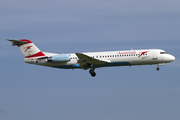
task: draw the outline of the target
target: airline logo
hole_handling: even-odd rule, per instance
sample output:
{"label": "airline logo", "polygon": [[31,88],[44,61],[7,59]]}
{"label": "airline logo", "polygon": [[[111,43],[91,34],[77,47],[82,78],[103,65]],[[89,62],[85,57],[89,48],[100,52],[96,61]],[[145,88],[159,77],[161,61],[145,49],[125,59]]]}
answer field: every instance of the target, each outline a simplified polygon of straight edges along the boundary
{"label": "airline logo", "polygon": [[26,47],[26,50],[23,52],[25,52],[33,46],[33,45]]}
{"label": "airline logo", "polygon": [[119,52],[120,55],[131,54],[136,54],[136,52]]}
{"label": "airline logo", "polygon": [[139,56],[138,57],[138,58],[147,53],[149,51],[144,51],[146,52],[141,52]]}
{"label": "airline logo", "polygon": [[137,56],[138,54],[138,58],[147,53],[148,52],[150,51],[138,52],[140,53],[138,53],[134,51],[129,51],[131,52],[118,52],[119,55],[131,55],[131,57],[133,53],[135,57],[135,54]]}

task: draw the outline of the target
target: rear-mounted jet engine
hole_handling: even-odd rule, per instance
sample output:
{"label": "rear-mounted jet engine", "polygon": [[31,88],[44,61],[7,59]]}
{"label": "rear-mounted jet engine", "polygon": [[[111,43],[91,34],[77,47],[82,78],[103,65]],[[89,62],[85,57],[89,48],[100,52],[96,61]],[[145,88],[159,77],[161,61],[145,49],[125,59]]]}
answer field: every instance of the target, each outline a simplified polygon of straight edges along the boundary
{"label": "rear-mounted jet engine", "polygon": [[70,61],[70,56],[66,54],[67,55],[63,54],[65,55],[58,55],[47,58],[48,62],[57,62],[55,63],[62,62],[66,62]]}

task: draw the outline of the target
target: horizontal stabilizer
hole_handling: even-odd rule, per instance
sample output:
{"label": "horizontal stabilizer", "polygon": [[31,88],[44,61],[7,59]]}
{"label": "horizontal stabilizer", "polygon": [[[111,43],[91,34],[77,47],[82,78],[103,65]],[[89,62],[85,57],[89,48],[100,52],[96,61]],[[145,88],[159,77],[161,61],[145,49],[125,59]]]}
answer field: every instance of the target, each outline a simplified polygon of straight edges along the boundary
{"label": "horizontal stabilizer", "polygon": [[11,42],[12,42],[12,46],[21,45],[28,43],[26,41],[22,41],[10,39],[6,39]]}

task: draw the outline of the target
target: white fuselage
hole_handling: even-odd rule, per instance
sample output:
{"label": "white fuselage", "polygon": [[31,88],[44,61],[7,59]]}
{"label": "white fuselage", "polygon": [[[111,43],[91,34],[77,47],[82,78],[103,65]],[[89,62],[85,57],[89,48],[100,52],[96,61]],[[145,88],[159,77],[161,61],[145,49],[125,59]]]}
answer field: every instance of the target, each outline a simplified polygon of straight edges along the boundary
{"label": "white fuselage", "polygon": [[[94,59],[95,59],[107,62],[108,63],[104,64],[93,65],[94,68],[104,67],[119,66],[123,66],[142,65],[163,64],[166,63],[173,61],[175,58],[175,57],[171,55],[166,53],[164,50],[158,49],[145,49],[143,50],[133,50],[119,51],[115,51],[97,52],[92,52],[82,53]],[[73,54],[61,54],[64,55],[69,55],[70,59],[70,61],[66,62],[36,62],[38,58],[39,57],[29,58],[24,58],[24,62],[34,64],[46,66],[59,68],[70,69],[81,68],[78,62],[79,59],[77,55],[75,53]],[[62,55],[60,54],[49,53],[43,52],[43,53],[48,57],[59,55]],[[89,63],[89,67],[88,65],[84,68],[81,69],[87,69],[92,67]]]}

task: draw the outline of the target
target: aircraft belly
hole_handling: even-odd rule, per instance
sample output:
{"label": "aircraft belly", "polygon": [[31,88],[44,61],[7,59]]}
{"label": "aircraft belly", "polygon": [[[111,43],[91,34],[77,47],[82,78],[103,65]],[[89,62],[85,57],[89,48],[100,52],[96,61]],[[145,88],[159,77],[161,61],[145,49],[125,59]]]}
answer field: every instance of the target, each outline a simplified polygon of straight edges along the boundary
{"label": "aircraft belly", "polygon": [[57,64],[50,67],[60,68],[65,69],[73,69],[80,68],[80,65],[76,62],[78,61],[69,61],[71,62],[67,62],[66,64],[59,64],[57,66]]}
{"label": "aircraft belly", "polygon": [[[111,63],[96,65],[93,66],[96,68],[105,67],[118,66],[129,66],[132,64],[128,62],[111,62]],[[50,66],[52,67],[66,69],[74,69],[78,68],[82,69],[84,68],[81,68],[79,64],[72,64],[70,65],[62,65]],[[87,69],[92,67],[89,65],[86,66]]]}
{"label": "aircraft belly", "polygon": [[62,65],[50,66],[52,67],[64,69],[75,69],[80,68],[80,65],[78,64],[73,64],[71,65]]}
{"label": "aircraft belly", "polygon": [[132,64],[129,62],[113,62],[109,63],[100,65],[96,65],[95,67],[105,67],[118,66],[130,66]]}

